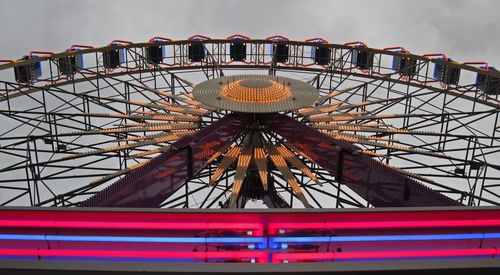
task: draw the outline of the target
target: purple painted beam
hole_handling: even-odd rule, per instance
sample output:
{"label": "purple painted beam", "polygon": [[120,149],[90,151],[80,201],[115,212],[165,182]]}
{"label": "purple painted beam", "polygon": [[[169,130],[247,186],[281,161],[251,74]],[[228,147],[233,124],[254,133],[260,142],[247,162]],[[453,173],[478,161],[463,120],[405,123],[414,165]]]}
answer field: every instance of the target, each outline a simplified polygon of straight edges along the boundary
{"label": "purple painted beam", "polygon": [[172,145],[173,149],[158,156],[145,165],[135,170],[128,175],[117,181],[88,199],[80,203],[79,206],[88,207],[104,206],[123,207],[157,207],[177,190],[193,174],[199,172],[210,157],[225,144],[234,138],[244,127],[250,123],[250,116],[243,114],[231,114],[220,120],[188,137],[183,138]]}
{"label": "purple painted beam", "polygon": [[347,141],[335,139],[316,130],[303,123],[284,115],[275,114],[262,116],[263,123],[290,142],[296,147],[304,152],[323,168],[329,172],[344,184],[371,204],[377,207],[406,206],[450,206],[461,205],[460,203],[427,187],[397,170],[389,167],[365,155],[356,152],[359,148]]}

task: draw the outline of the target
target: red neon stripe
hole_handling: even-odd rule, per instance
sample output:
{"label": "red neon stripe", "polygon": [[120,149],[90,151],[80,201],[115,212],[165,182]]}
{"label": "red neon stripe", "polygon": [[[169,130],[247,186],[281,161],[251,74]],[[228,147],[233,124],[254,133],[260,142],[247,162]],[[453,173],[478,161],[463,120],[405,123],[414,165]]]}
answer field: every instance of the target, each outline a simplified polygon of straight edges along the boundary
{"label": "red neon stripe", "polygon": [[125,40],[112,40],[109,44],[110,46],[114,44],[133,44],[133,42]]}
{"label": "red neon stripe", "polygon": [[234,34],[232,35],[227,37],[226,39],[230,40],[231,39],[238,37],[244,38],[246,40],[250,40],[251,38],[247,36],[239,34]]}
{"label": "red neon stripe", "polygon": [[323,42],[324,43],[328,44],[329,42],[327,40],[320,37],[315,37],[317,38],[312,38],[305,40],[306,42],[317,41],[318,41],[318,40]]}
{"label": "red neon stripe", "polygon": [[188,37],[188,40],[192,40],[198,38],[202,38],[204,40],[211,40],[211,38],[207,36],[198,34]]}
{"label": "red neon stripe", "polygon": [[156,36],[151,38],[150,37],[149,42],[155,42],[157,40],[170,41],[168,42],[173,41],[172,39],[164,37]]}
{"label": "red neon stripe", "polygon": [[363,47],[367,47],[367,44],[363,43],[365,42],[359,41],[354,41],[350,42],[344,43],[344,45],[349,46],[355,45],[360,44],[358,45],[363,45]]}
{"label": "red neon stripe", "polygon": [[449,227],[475,227],[496,226],[500,226],[500,219],[491,219],[479,220],[470,219],[466,220],[429,220],[407,221],[378,221],[356,222],[326,222],[304,223],[270,223],[268,226],[270,234],[276,234],[281,229],[287,230],[288,229],[324,229],[328,228],[337,229],[381,229],[424,228]]}
{"label": "red neon stripe", "polygon": [[272,263],[278,263],[287,260],[293,261],[328,260],[366,259],[388,259],[413,258],[436,257],[451,257],[474,256],[489,256],[493,257],[499,254],[498,250],[495,248],[485,248],[483,249],[459,249],[451,250],[453,249],[441,250],[423,250],[401,251],[374,251],[352,252],[339,252],[341,253],[333,252],[311,253],[280,253],[272,255]]}
{"label": "red neon stripe", "polygon": [[401,46],[396,46],[392,47],[387,47],[382,49],[385,50],[399,50],[403,53],[409,53],[409,51],[403,47]]}
{"label": "red neon stripe", "polygon": [[281,262],[285,260],[295,261],[299,261],[304,260],[302,261],[311,260],[330,260],[335,258],[335,253],[333,252],[323,252],[319,253],[280,253],[272,254],[271,259],[272,257],[272,263],[277,263]]}
{"label": "red neon stripe", "polygon": [[81,45],[71,45],[68,50],[69,51],[71,51],[69,52],[76,50],[74,49],[79,50],[79,48],[91,49],[95,48],[93,46]]}
{"label": "red neon stripe", "polygon": [[267,40],[272,40],[279,39],[287,41],[289,41],[289,38],[288,38],[284,36],[278,35],[273,35],[275,36],[270,36],[264,39]]}
{"label": "red neon stripe", "polygon": [[189,252],[167,251],[132,251],[110,250],[93,250],[49,249],[0,249],[0,255],[5,256],[22,256],[45,257],[55,256],[62,257],[94,257],[117,258],[157,258],[180,259],[188,259],[192,258],[197,259],[229,258],[234,259],[256,259],[258,262],[263,263],[267,262],[268,254],[266,251],[225,251],[221,252],[217,251],[207,252]]}
{"label": "red neon stripe", "polygon": [[431,250],[409,251],[398,251],[356,252],[337,253],[335,259],[352,259],[361,258],[365,259],[382,258],[408,258],[431,257],[449,257],[472,256],[495,256],[497,253],[497,249],[493,248],[486,248],[482,249],[467,249],[445,250]]}
{"label": "red neon stripe", "polygon": [[426,57],[442,57],[446,62],[449,59],[447,55],[443,53],[432,53],[430,54],[425,54],[421,56]]}
{"label": "red neon stripe", "polygon": [[31,58],[33,58],[31,57],[35,54],[39,54],[49,56],[54,54],[53,52],[45,51],[31,51],[31,53],[30,51],[28,55],[30,59]]}
{"label": "red neon stripe", "polygon": [[259,236],[263,234],[263,224],[259,223],[223,223],[217,222],[193,223],[179,222],[175,223],[157,222],[130,222],[108,221],[72,221],[50,220],[0,220],[0,227],[27,227],[31,228],[38,227],[63,228],[79,228],[102,229],[138,229],[147,230],[168,229],[172,230],[185,229],[221,229],[244,230],[252,231],[254,235]]}

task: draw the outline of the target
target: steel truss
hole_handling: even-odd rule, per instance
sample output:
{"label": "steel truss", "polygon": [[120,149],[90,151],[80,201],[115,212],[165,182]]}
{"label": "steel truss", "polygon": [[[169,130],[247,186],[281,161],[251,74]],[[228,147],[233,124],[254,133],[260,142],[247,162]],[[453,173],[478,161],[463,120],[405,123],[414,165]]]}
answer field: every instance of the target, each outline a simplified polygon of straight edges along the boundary
{"label": "steel truss", "polygon": [[[368,155],[462,204],[470,206],[500,204],[500,167],[497,160],[500,153],[499,96],[475,83],[476,74],[486,77],[488,85],[498,83],[499,73],[441,59],[395,51],[363,48],[365,52],[373,55],[373,65],[362,69],[351,59],[356,49],[348,45],[320,44],[330,49],[327,65],[317,65],[310,54],[319,43],[275,40],[246,40],[246,61],[231,61],[230,46],[234,41],[229,40],[196,40],[114,44],[109,46],[40,56],[0,65],[0,114],[4,117],[0,134],[0,154],[3,159],[0,170],[1,205],[73,206],[96,194],[170,148],[179,138],[156,140],[158,134],[191,131],[206,127],[228,115],[227,111],[209,110],[202,115],[195,115],[199,110],[187,96],[198,82],[220,76],[245,72],[283,75],[307,81],[320,90],[321,98],[315,107],[286,114],[334,138],[351,142],[360,148],[359,153]],[[209,186],[209,177],[222,161],[222,155],[177,187],[174,192],[159,205],[163,207],[218,207],[227,205],[236,169],[235,164],[231,165],[215,185]],[[291,171],[313,207],[352,207],[373,206],[363,197],[356,194],[325,170],[306,158],[299,156],[301,161],[317,175],[319,184],[304,176],[303,172],[293,167]],[[272,206],[297,207],[297,198],[289,183],[270,162],[269,166],[275,192],[283,202]],[[37,63],[41,64],[44,74],[39,78],[17,83],[12,70],[23,67],[31,69]],[[60,70],[61,59],[81,54],[85,65],[72,74],[66,74]],[[435,66],[460,70],[460,80],[450,83],[445,79],[437,81],[433,73]],[[153,116],[159,113],[172,116],[169,121],[180,121],[178,130],[153,131],[151,121],[158,123],[165,121]],[[105,66],[104,55],[111,50],[123,50],[126,57],[123,63],[113,69]],[[414,61],[412,74],[394,70],[391,65],[394,58],[407,58]],[[190,62],[189,46],[201,43],[207,54],[201,62]],[[147,55],[148,47],[164,47],[165,53],[161,63],[152,64]],[[287,62],[278,62],[274,50],[277,45],[288,45],[289,54]],[[284,138],[271,130],[262,135],[270,142],[280,144]],[[264,197],[243,192],[240,207],[245,201]],[[242,136],[237,136],[232,144],[242,144]],[[172,111],[167,104],[172,104],[183,110]]]}

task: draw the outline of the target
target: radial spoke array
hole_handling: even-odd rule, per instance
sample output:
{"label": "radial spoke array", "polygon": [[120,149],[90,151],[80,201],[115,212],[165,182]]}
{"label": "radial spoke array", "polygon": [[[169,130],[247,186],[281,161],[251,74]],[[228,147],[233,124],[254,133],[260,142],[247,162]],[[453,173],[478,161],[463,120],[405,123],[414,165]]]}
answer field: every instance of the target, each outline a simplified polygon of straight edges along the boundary
{"label": "radial spoke array", "polygon": [[[500,205],[500,102],[498,96],[498,72],[471,67],[455,62],[398,52],[331,44],[317,44],[279,40],[246,40],[246,59],[237,61],[231,53],[231,41],[202,39],[197,41],[161,42],[138,44],[114,44],[104,48],[84,49],[0,65],[0,113],[2,124],[0,132],[0,205],[75,205],[106,188],[118,180],[139,172],[157,156],[180,149],[175,145],[231,113],[200,102],[193,94],[193,88],[208,79],[245,73],[287,77],[307,83],[319,91],[319,96],[313,105],[283,113],[337,140],[355,144],[355,151],[382,163],[465,205]],[[208,156],[203,169],[191,177],[163,203],[162,207],[242,207],[272,197],[280,207],[366,207],[371,205],[316,163],[317,156],[305,146],[291,143],[271,130],[248,124],[243,131],[215,150],[209,148],[199,153]],[[163,53],[161,62],[153,62],[148,46],[162,47]],[[329,55],[323,60],[314,56],[316,47],[327,47]],[[366,64],[358,62],[353,56],[362,52],[371,57]],[[120,52],[118,64],[111,65],[109,55],[114,50]],[[84,65],[73,64],[70,57],[81,57]],[[199,57],[192,53],[196,44],[202,45]],[[39,63],[43,72],[40,77],[35,74]],[[24,70],[29,73],[24,80],[19,76]],[[411,66],[401,65],[402,56]],[[440,67],[443,75],[434,74]],[[299,99],[288,98],[292,103]]]}

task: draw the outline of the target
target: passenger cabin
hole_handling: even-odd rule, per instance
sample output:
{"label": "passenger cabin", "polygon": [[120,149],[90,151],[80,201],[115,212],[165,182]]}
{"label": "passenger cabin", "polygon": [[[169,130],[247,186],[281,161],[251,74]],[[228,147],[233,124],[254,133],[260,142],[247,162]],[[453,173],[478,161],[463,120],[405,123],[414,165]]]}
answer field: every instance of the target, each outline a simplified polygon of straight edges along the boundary
{"label": "passenger cabin", "polygon": [[246,52],[247,48],[246,46],[245,39],[241,37],[237,36],[231,39],[232,41],[230,45],[230,57],[232,61],[245,61],[246,59]]}
{"label": "passenger cabin", "polygon": [[355,46],[352,50],[351,61],[354,66],[362,70],[368,70],[372,69],[373,65],[374,55],[373,53],[367,51],[365,46],[359,45],[361,46]]}
{"label": "passenger cabin", "polygon": [[411,77],[416,75],[417,71],[417,60],[412,58],[408,56],[394,56],[393,58],[392,69],[397,72],[403,76],[406,76]]}
{"label": "passenger cabin", "polygon": [[315,47],[313,47],[312,55],[313,53],[314,55],[315,64],[320,65],[327,65],[330,63],[331,49],[328,47],[323,45],[319,45]]}
{"label": "passenger cabin", "polygon": [[[500,93],[500,78],[486,75],[482,73],[478,73],[476,77],[476,84],[479,90],[480,90],[490,95],[499,95]],[[497,72],[496,68],[494,67],[481,67],[481,69],[488,69],[488,70]]]}
{"label": "passenger cabin", "polygon": [[103,52],[103,66],[107,69],[113,69],[118,67],[122,64],[125,63],[126,54],[125,53],[125,49],[121,48],[123,49],[114,49],[108,50]]}
{"label": "passenger cabin", "polygon": [[266,39],[266,40],[270,40],[274,42],[271,46],[270,51],[270,53],[275,63],[284,63],[288,62],[289,56],[289,45],[285,43],[290,40],[289,39],[282,36],[274,36]]}
{"label": "passenger cabin", "polygon": [[[443,83],[445,84],[449,84],[456,85],[459,83],[460,75],[460,68],[442,64],[436,63],[435,62],[434,72],[434,76],[433,74],[434,79],[438,80]],[[436,60],[446,60],[443,58],[439,58]],[[448,58],[447,61],[453,61],[452,59]]]}
{"label": "passenger cabin", "polygon": [[163,63],[163,60],[165,56],[165,48],[162,46],[154,45],[156,46],[147,46],[146,49],[146,59],[147,63],[152,64],[159,64]]}
{"label": "passenger cabin", "polygon": [[200,35],[196,35],[189,38],[187,39],[193,41],[193,43],[189,44],[188,47],[188,57],[190,62],[201,62],[205,60],[206,53],[207,51],[204,43],[200,42],[202,41],[210,39],[211,38],[204,36]]}
{"label": "passenger cabin", "polygon": [[[34,82],[39,78],[41,77],[42,73],[41,62],[36,62],[31,64],[22,66],[14,67],[15,80],[19,83],[30,83]],[[25,55],[19,60],[26,60],[30,59],[29,55]],[[32,54],[31,58],[36,57],[38,56]]]}
{"label": "passenger cabin", "polygon": [[60,57],[58,60],[58,67],[60,74],[67,75],[73,75],[78,72],[83,68],[83,56],[80,54],[76,54],[74,55],[70,55],[66,57]]}

